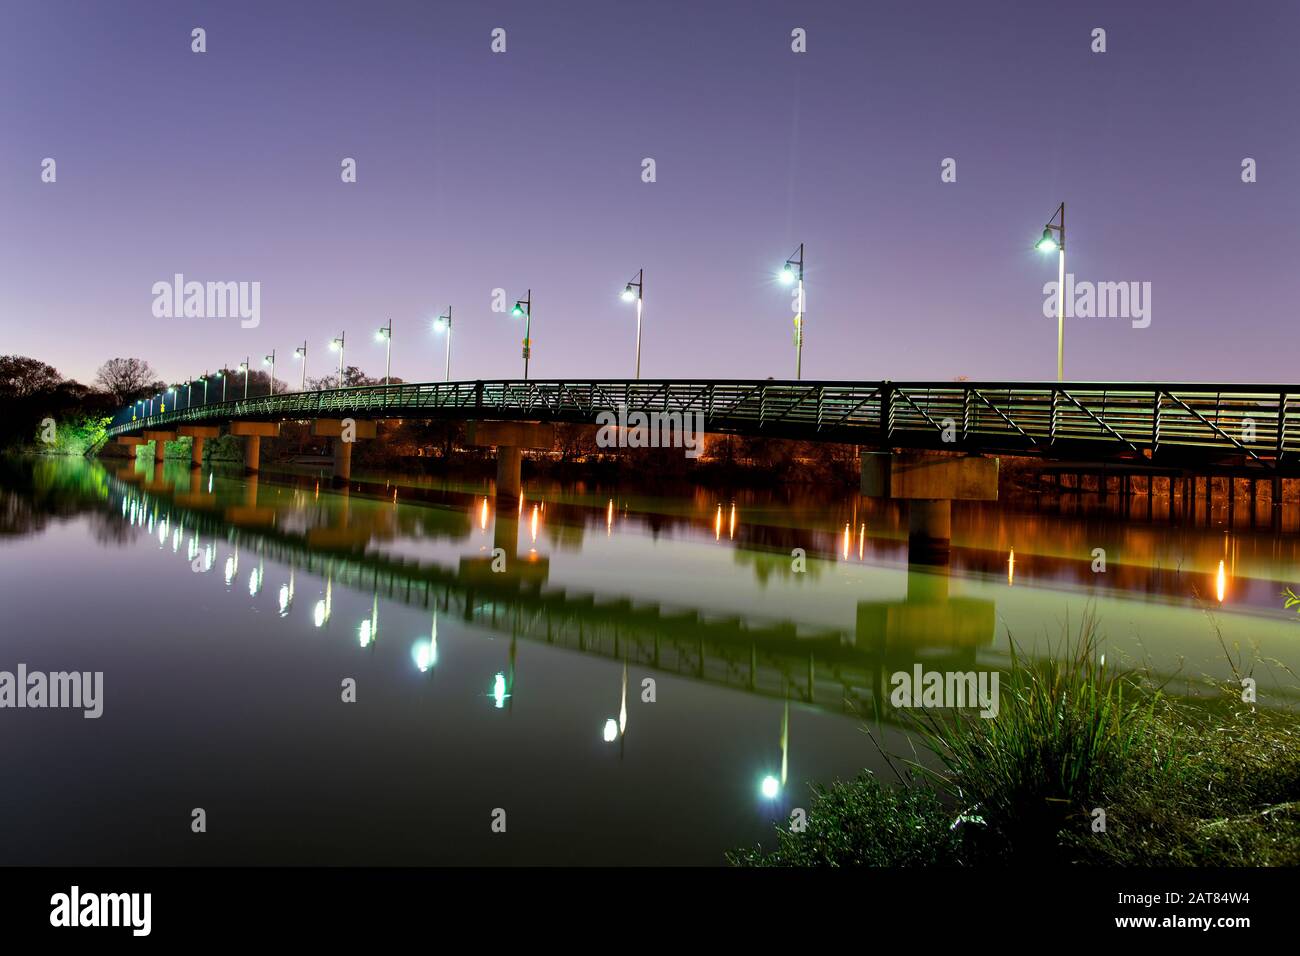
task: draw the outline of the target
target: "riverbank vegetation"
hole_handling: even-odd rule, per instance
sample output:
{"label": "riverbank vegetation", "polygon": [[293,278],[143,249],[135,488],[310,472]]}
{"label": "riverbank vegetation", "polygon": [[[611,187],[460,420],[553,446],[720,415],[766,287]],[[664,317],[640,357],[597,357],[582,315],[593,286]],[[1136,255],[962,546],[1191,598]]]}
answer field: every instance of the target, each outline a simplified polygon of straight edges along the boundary
{"label": "riverbank vegetation", "polygon": [[854,780],[814,788],[805,827],[778,826],[774,844],[729,853],[730,863],[747,866],[1031,866],[1054,865],[1147,866],[1300,866],[1300,732],[1294,714],[1262,710],[1243,699],[1243,681],[1223,685],[1212,700],[1187,701],[1166,697],[1139,672],[1116,672],[1098,651],[1091,620],[1068,649],[1037,663],[1017,658],[1002,683],[1001,708],[996,718],[924,712],[910,722],[923,751],[915,757],[885,756],[893,776],[887,782],[866,772]]}

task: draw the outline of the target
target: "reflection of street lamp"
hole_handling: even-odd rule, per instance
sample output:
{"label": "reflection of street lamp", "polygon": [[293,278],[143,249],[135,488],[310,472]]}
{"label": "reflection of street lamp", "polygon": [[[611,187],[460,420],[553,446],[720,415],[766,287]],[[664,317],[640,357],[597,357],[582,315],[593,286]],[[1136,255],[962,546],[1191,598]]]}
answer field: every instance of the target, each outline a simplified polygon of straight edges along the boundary
{"label": "reflection of street lamp", "polygon": [[377,591],[373,595],[372,612],[370,618],[362,621],[359,627],[359,639],[361,647],[365,648],[373,645],[377,638]]}
{"label": "reflection of street lamp", "polygon": [[412,649],[412,655],[417,669],[422,673],[428,673],[437,663],[437,613],[436,608],[433,613],[430,637],[428,641],[421,639],[416,641]]}
{"label": "reflection of street lamp", "polygon": [[300,391],[305,391],[306,367],[307,341],[305,340],[303,346],[295,349],[295,357],[302,361],[302,375],[300,387]]}
{"label": "reflection of street lamp", "polygon": [[506,679],[504,673],[498,672],[494,677],[492,690],[490,695],[494,700],[494,704],[497,709],[502,709],[506,698],[510,696],[507,690]]}
{"label": "reflection of street lamp", "polygon": [[779,778],[771,774],[765,775],[760,784],[760,791],[763,797],[770,800],[777,797],[786,784],[788,777],[788,749],[789,737],[788,733],[789,719],[789,702],[787,697],[784,707],[780,743],[781,747],[781,768]]}
{"label": "reflection of street lamp", "polygon": [[386,387],[390,382],[391,358],[392,320],[390,319],[388,325],[377,330],[376,337],[377,341],[383,341],[387,343],[386,371],[384,383]]}
{"label": "reflection of street lamp", "polygon": [[531,347],[531,288],[524,298],[516,301],[511,313],[514,317],[524,317],[526,321],[522,352],[524,363],[524,380],[527,381]]}
{"label": "reflection of street lamp", "polygon": [[315,626],[319,628],[329,621],[332,610],[332,573],[327,578],[326,589],[323,599],[319,600],[314,608],[313,617]]}
{"label": "reflection of street lamp", "polygon": [[274,396],[275,353],[274,348],[271,354],[264,356],[264,364],[270,365],[270,386],[269,395]]}
{"label": "reflection of street lamp", "polygon": [[338,388],[344,387],[344,361],[345,339],[345,332],[342,332],[339,337],[332,340],[330,344],[330,349],[339,353],[339,368],[338,375],[339,383]]}
{"label": "reflection of street lamp", "polygon": [[628,282],[621,296],[624,301],[628,302],[635,301],[637,306],[636,366],[636,372],[635,377],[639,380],[641,351],[641,340],[643,297],[643,269],[641,269],[632,280]]}
{"label": "reflection of street lamp", "polygon": [[282,585],[280,589],[278,599],[279,613],[281,617],[286,617],[291,609],[294,597],[294,569],[291,568],[290,575],[288,582]]}
{"label": "reflection of street lamp", "polygon": [[449,305],[445,314],[441,315],[435,320],[434,327],[437,331],[446,333],[445,381],[450,381],[450,362],[452,327],[452,307]]}
{"label": "reflection of street lamp", "polygon": [[[1041,252],[1058,251],[1058,336],[1057,377],[1058,381],[1063,380],[1063,336],[1064,330],[1065,258],[1064,203],[1063,201],[1045,227],[1041,238],[1035,246]],[[1054,223],[1059,217],[1059,224]]]}
{"label": "reflection of street lamp", "polygon": [[779,275],[780,281],[787,286],[798,281],[798,308],[795,320],[794,340],[796,348],[796,379],[801,379],[801,360],[803,337],[804,298],[804,244],[800,243],[796,253],[787,259]]}

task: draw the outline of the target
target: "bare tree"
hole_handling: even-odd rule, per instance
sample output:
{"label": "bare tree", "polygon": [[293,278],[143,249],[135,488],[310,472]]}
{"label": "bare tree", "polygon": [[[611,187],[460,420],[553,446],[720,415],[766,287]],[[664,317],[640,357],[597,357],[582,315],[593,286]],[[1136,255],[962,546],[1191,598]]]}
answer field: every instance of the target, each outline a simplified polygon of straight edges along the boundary
{"label": "bare tree", "polygon": [[54,367],[35,359],[14,355],[0,356],[0,396],[8,398],[22,399],[44,392],[52,392],[63,382],[62,377]]}
{"label": "bare tree", "polygon": [[95,383],[113,395],[117,402],[124,405],[145,393],[155,381],[156,374],[148,362],[135,358],[112,358],[101,365],[96,374]]}

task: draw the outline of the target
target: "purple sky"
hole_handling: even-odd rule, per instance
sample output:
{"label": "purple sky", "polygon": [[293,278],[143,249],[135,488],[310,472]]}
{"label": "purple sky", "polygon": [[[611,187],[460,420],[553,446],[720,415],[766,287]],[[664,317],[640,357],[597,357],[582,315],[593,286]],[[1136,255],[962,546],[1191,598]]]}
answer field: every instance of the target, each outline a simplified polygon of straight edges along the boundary
{"label": "purple sky", "polygon": [[[311,376],[329,370],[328,339],[347,329],[349,362],[382,376],[383,350],[372,334],[390,316],[395,324],[393,373],[409,380],[441,379],[444,347],[428,321],[451,302],[457,315],[453,378],[520,376],[522,324],[491,310],[491,290],[534,291],[533,378],[631,376],[636,313],[617,294],[640,266],[646,269],[643,377],[792,377],[790,297],[772,275],[800,241],[807,243],[806,379],[1051,379],[1055,372],[1055,320],[1043,317],[1042,283],[1055,278],[1055,259],[1031,248],[1059,200],[1067,201],[1068,268],[1079,280],[1151,282],[1152,325],[1139,331],[1124,319],[1078,319],[1067,326],[1066,378],[1295,382],[1300,119],[1293,59],[1300,13],[1297,3],[807,2],[280,2],[83,2],[8,0],[0,17],[0,352],[33,355],[84,381],[111,355],[139,355],[172,380],[278,349],[280,378],[297,381],[291,350],[307,339]],[[155,319],[150,286],[179,272],[195,280],[262,282],[261,326],[243,330],[236,319]],[[340,160],[357,158],[359,182],[340,182]],[[808,53],[790,52],[791,28],[807,29]],[[192,27],[207,29],[208,53],[190,52]],[[57,159],[58,183],[40,183],[42,158]],[[489,51],[492,28],[508,30],[508,52]],[[1090,52],[1092,28],[1106,28],[1108,53]],[[1241,183],[1242,158],[1257,160],[1259,182]],[[939,181],[944,157],[957,159],[957,183]],[[657,183],[641,183],[642,157],[656,159]]]}

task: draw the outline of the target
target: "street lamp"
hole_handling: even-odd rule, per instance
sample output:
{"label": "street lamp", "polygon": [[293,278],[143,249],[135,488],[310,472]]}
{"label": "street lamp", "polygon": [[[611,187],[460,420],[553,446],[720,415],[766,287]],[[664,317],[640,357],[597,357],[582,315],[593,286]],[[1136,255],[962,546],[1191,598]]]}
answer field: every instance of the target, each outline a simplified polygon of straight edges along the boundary
{"label": "street lamp", "polygon": [[445,313],[439,316],[435,321],[434,327],[437,331],[441,332],[445,331],[447,337],[446,344],[445,375],[445,381],[450,381],[450,362],[452,327],[452,307],[449,305]]}
{"label": "street lamp", "polygon": [[386,353],[386,371],[384,383],[386,387],[390,383],[391,359],[392,319],[390,319],[387,326],[379,328],[376,334],[377,341],[383,341],[387,343]]}
{"label": "street lamp", "polygon": [[275,349],[268,355],[264,356],[264,364],[270,365],[270,386],[269,393],[272,397],[274,394],[275,354]]}
{"label": "street lamp", "polygon": [[203,376],[204,393],[203,394],[203,403],[205,406],[208,402],[209,373],[206,369]]}
{"label": "street lamp", "polygon": [[801,379],[801,361],[803,337],[804,295],[804,244],[800,243],[796,252],[788,258],[778,276],[783,285],[789,285],[797,281],[798,285],[798,307],[794,323],[794,342],[796,349],[796,379]]}
{"label": "street lamp", "polygon": [[305,340],[303,346],[295,349],[295,358],[302,360],[302,374],[300,390],[305,392],[306,368],[307,340]]}
{"label": "street lamp", "polygon": [[528,371],[531,349],[531,288],[524,298],[516,301],[511,313],[515,317],[524,317],[526,321],[525,334],[523,341],[522,355],[524,362],[524,381],[528,380]]}
{"label": "street lamp", "polygon": [[1042,252],[1058,251],[1058,330],[1057,375],[1058,382],[1063,380],[1064,301],[1065,297],[1065,251],[1064,202],[1062,202],[1043,230],[1042,236],[1035,247]]}
{"label": "street lamp", "polygon": [[251,357],[246,357],[246,361],[239,366],[239,370],[244,373],[245,381],[244,398],[248,399],[249,383],[249,372]]}
{"label": "street lamp", "polygon": [[217,372],[216,377],[222,380],[222,402],[226,402],[226,394],[227,378],[224,374],[224,370]]}
{"label": "street lamp", "polygon": [[641,339],[643,300],[643,269],[640,269],[634,278],[628,282],[620,297],[626,302],[636,301],[637,306],[636,362],[636,379],[640,378]]}
{"label": "street lamp", "polygon": [[339,352],[339,369],[338,373],[339,383],[338,388],[344,387],[344,361],[345,339],[345,331],[330,342],[330,349]]}
{"label": "street lamp", "polygon": [[194,381],[190,380],[188,384],[187,397],[187,402],[186,409],[192,407],[193,387]]}

